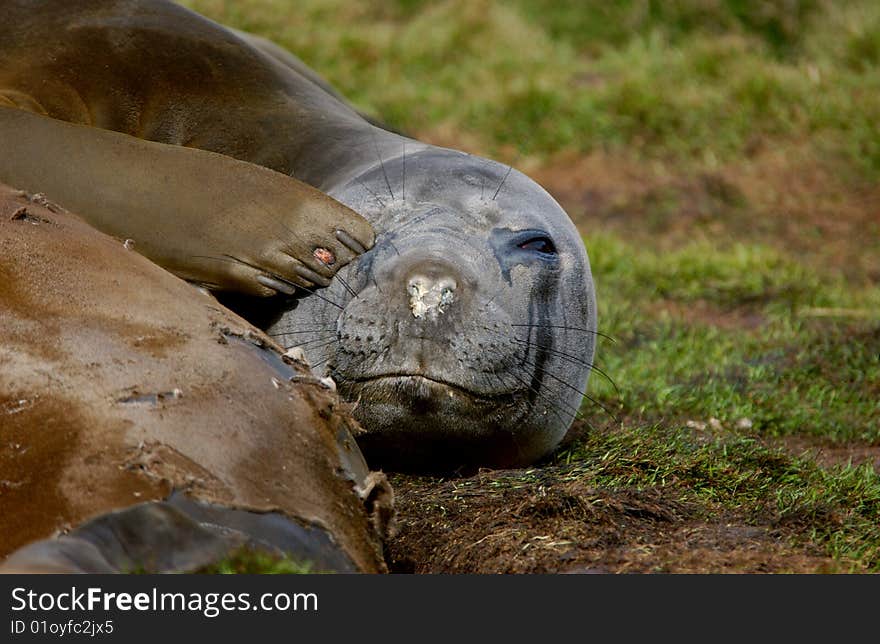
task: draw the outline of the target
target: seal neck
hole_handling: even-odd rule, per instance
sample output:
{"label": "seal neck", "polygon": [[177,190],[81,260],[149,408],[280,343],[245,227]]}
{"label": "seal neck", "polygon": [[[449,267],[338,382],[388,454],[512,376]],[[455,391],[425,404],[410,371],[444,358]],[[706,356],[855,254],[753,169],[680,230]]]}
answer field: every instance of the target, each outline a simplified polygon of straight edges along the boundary
{"label": "seal neck", "polygon": [[408,156],[426,148],[426,144],[385,130],[363,121],[350,121],[334,125],[330,130],[325,127],[320,136],[311,137],[306,141],[291,174],[295,177],[334,197],[339,197],[352,183],[375,168],[381,168],[401,158],[404,154]]}

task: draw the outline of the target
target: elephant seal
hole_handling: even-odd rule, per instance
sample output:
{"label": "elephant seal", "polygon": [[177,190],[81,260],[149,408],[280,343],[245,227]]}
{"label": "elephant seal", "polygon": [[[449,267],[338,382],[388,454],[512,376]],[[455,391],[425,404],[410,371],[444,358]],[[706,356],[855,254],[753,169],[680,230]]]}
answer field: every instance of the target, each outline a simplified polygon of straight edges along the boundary
{"label": "elephant seal", "polygon": [[[442,471],[479,466],[522,466],[552,452],[576,417],[593,364],[597,332],[595,296],[588,256],[579,232],[559,204],[538,184],[509,166],[454,150],[432,146],[377,127],[367,116],[355,127],[346,121],[345,140],[349,152],[344,156],[331,147],[326,152],[329,161],[321,164],[321,150],[312,150],[305,168],[296,167],[297,174],[367,218],[380,236],[376,247],[343,270],[323,297],[300,300],[268,323],[268,331],[289,347],[300,347],[309,360],[338,382],[342,395],[357,403],[354,414],[366,430],[357,439],[372,466],[411,471]],[[294,56],[262,38],[240,33],[241,37],[325,90],[334,103],[345,99]]]}
{"label": "elephant seal", "polygon": [[[306,234],[278,224],[276,191],[250,209],[245,198],[226,208],[214,199],[205,213],[177,219],[156,215],[163,226],[173,219],[171,251],[166,234],[143,233],[149,255],[181,276],[219,288],[283,290],[294,283],[326,287],[319,293],[273,306],[263,326],[288,348],[299,347],[312,364],[334,378],[365,430],[357,438],[372,466],[399,469],[451,469],[480,465],[524,465],[551,452],[574,421],[592,365],[597,331],[594,288],[583,240],[567,215],[549,194],[522,173],[490,160],[422,143],[373,125],[295,57],[266,42],[234,32],[165,0],[91,0],[87,3],[3,1],[14,16],[0,27],[0,66],[7,104],[19,110],[0,108],[0,121],[12,119],[2,136],[19,136],[24,147],[41,150],[21,180],[60,181],[79,210],[101,209],[113,194],[109,187],[81,202],[75,200],[85,180],[107,181],[118,136],[137,148],[120,155],[126,199],[136,196],[135,223],[150,221],[148,214],[181,200],[188,207],[235,179],[238,173],[207,166],[224,163],[260,166],[319,191],[336,210],[302,223],[311,236],[316,221],[335,225],[300,245],[290,241]],[[55,125],[68,154],[94,140],[98,150],[85,156],[86,175],[39,167],[54,139],[38,131]],[[163,175],[164,158],[152,145],[167,153],[198,153],[212,181],[191,200],[186,193],[199,181],[183,160]],[[124,207],[92,220],[105,231],[127,238]],[[263,261],[259,249],[279,249],[302,263],[287,271],[282,260]],[[221,262],[246,273],[237,281],[218,272]],[[141,154],[150,164],[150,172],[127,174]],[[255,320],[258,307],[251,301],[236,310]],[[170,200],[151,201],[167,180],[170,187]],[[0,168],[0,180],[17,172],[12,160]],[[350,212],[362,215],[373,227],[364,231]],[[136,191],[141,181],[149,183],[149,197]],[[334,231],[344,218],[344,233]]]}
{"label": "elephant seal", "polygon": [[397,155],[372,160],[372,166],[321,186],[332,196],[363,214],[377,229],[377,246],[339,272],[339,278],[319,297],[300,300],[270,325],[268,332],[288,345],[300,346],[311,363],[320,367],[338,383],[341,395],[356,402],[355,415],[365,430],[357,439],[372,467],[401,470],[437,471],[478,466],[524,466],[554,450],[575,418],[592,365],[596,333],[596,311],[590,268],[583,241],[567,215],[547,193],[526,176],[499,163],[382,134],[388,148],[399,147]]}
{"label": "elephant seal", "polygon": [[333,391],[318,382],[304,366],[286,359],[273,340],[185,282],[43,198],[18,192],[0,184],[0,443],[0,561],[0,572],[180,572],[198,570],[244,548],[292,557],[315,571],[385,572],[381,551],[383,526],[391,509],[390,489],[381,474],[369,472],[351,434],[357,427]]}

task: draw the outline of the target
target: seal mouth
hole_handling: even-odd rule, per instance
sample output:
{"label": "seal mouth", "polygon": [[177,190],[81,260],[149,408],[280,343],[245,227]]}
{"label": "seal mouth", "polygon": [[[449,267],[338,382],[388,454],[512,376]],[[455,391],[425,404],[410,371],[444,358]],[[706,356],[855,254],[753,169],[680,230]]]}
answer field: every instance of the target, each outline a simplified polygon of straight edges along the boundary
{"label": "seal mouth", "polygon": [[476,402],[494,405],[513,403],[522,392],[515,390],[493,393],[479,392],[468,388],[460,384],[422,374],[408,373],[390,373],[380,375],[353,379],[349,380],[349,387],[359,390],[365,388],[373,389],[380,388],[397,393],[412,400],[416,400],[441,397],[445,398],[464,397]]}
{"label": "seal mouth", "polygon": [[353,413],[365,431],[355,439],[371,467],[399,471],[444,472],[466,468],[473,464],[490,464],[505,466],[527,462],[534,450],[517,436],[514,429],[527,426],[529,410],[523,391],[491,393],[475,392],[457,383],[436,379],[420,374],[404,373],[367,377],[340,387],[340,393],[349,400],[358,400]]}

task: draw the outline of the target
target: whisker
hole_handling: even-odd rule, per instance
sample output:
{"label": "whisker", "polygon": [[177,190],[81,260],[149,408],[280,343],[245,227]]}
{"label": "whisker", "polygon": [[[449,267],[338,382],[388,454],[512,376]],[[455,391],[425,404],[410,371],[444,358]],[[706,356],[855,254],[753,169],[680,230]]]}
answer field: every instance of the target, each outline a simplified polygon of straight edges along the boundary
{"label": "whisker", "polygon": [[405,190],[406,182],[405,184],[406,174],[406,140],[403,143],[403,152],[402,187],[402,200],[406,201]]}
{"label": "whisker", "polygon": [[580,328],[561,325],[531,324],[512,324],[509,326],[516,327],[541,328],[552,328],[576,331],[590,333],[604,338],[616,343],[616,339],[604,333],[594,330]]}
{"label": "whisker", "polygon": [[354,298],[358,298],[358,293],[354,291],[352,287],[344,280],[338,271],[334,277],[339,280],[339,281],[350,295]]}
{"label": "whisker", "polygon": [[[569,422],[565,418],[561,416],[555,405],[560,405],[567,409],[575,418],[583,419],[578,408],[574,408],[564,401],[558,400],[553,400],[547,392],[542,392],[534,387],[530,382],[517,376],[515,372],[511,369],[506,372],[523,386],[534,393],[540,399],[542,399],[547,406],[556,413],[563,422]],[[497,372],[493,368],[492,373],[506,388],[507,385]],[[503,355],[499,350],[491,350],[489,351],[498,355]]]}
{"label": "whisker", "polygon": [[[311,351],[316,351],[331,345],[339,342],[339,338],[334,338],[326,342],[326,338],[320,338],[309,342],[293,345],[287,348],[298,347],[307,347]],[[313,343],[324,340],[323,344],[315,344]],[[314,346],[307,346],[311,344]]]}
{"label": "whisker", "polygon": [[[328,335],[324,335],[324,336],[296,344],[290,346],[302,347],[306,347],[310,345],[314,345],[315,343],[327,341],[331,337]],[[334,336],[331,342],[326,343],[329,344],[339,340]],[[310,347],[313,349],[319,348],[327,345],[323,344],[316,347]]]}
{"label": "whisker", "polygon": [[368,191],[371,195],[383,208],[388,206],[377,194],[377,193],[370,188],[358,177],[357,181],[364,189]]}
{"label": "whisker", "polygon": [[[339,270],[332,276],[339,281],[345,289],[353,298],[357,298],[358,295],[344,279],[341,275]],[[331,267],[320,258],[316,257],[317,261],[329,269]]]}
{"label": "whisker", "polygon": [[[330,355],[322,360],[310,365],[310,366],[314,371],[314,368],[319,366],[327,362],[330,358]],[[332,379],[336,380],[336,377]]]}
{"label": "whisker", "polygon": [[556,355],[569,361],[586,367],[598,373],[606,378],[613,387],[619,397],[620,391],[616,384],[609,375],[593,363],[546,345],[513,337],[512,340],[528,346],[534,346],[549,352],[552,355]]}
{"label": "whisker", "polygon": [[540,366],[535,363],[531,362],[527,359],[523,359],[524,363],[540,371],[551,378],[585,398],[599,407],[609,415],[616,422],[620,422],[618,418],[606,407],[590,396],[576,387],[556,376],[556,375]]}
{"label": "whisker", "polygon": [[[525,387],[537,395],[539,399],[542,399],[549,409],[552,411],[565,423],[570,421],[562,415],[557,407],[562,405],[562,401],[554,401],[546,392],[542,392],[534,387],[524,379],[516,375],[512,370],[507,373]],[[576,418],[582,418],[580,410],[573,407],[565,403],[564,408]],[[499,376],[499,380],[504,384],[504,382]]]}
{"label": "whisker", "polygon": [[512,166],[508,166],[508,169],[501,182],[495,192],[492,199],[494,201],[498,195],[502,187],[513,170]]}
{"label": "whisker", "polygon": [[331,327],[320,327],[322,328],[306,329],[298,329],[294,331],[287,331],[278,333],[266,334],[272,337],[281,337],[291,335],[308,333],[335,332],[335,329]]}
{"label": "whisker", "polygon": [[341,310],[344,310],[344,307],[336,302],[329,299],[319,294],[312,289],[299,285],[293,285],[298,289],[302,289],[321,300]]}
{"label": "whisker", "polygon": [[386,184],[393,201],[395,198],[393,192],[391,188],[390,183],[384,163],[382,157],[380,153],[374,129],[371,132],[375,150],[381,167]]}

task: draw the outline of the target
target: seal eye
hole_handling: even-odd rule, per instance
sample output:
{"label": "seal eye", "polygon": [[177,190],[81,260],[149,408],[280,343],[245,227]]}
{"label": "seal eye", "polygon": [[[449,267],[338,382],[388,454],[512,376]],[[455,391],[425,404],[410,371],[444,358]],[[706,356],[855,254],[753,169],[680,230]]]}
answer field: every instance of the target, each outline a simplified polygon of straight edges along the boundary
{"label": "seal eye", "polygon": [[538,252],[544,254],[555,255],[557,251],[551,239],[545,236],[541,236],[537,237],[531,238],[524,242],[519,244],[519,248],[530,251]]}

